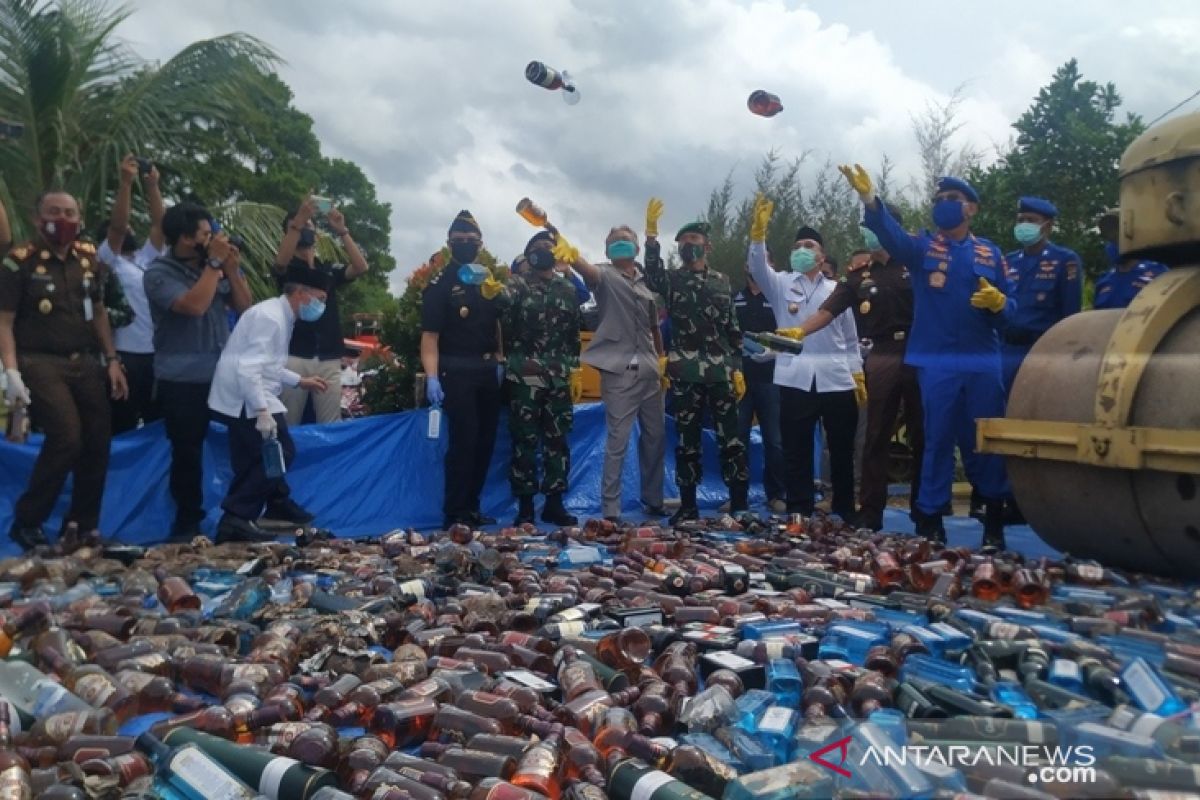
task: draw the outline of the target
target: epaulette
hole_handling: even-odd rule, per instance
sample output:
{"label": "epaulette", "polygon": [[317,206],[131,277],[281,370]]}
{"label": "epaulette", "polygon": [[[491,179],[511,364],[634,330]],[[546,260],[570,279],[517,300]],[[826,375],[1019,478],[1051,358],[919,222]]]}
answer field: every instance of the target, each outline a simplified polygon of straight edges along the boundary
{"label": "epaulette", "polygon": [[9,253],[9,257],[19,262],[25,260],[35,249],[31,242],[26,242],[18,246],[12,248]]}
{"label": "epaulette", "polygon": [[97,249],[95,243],[79,240],[74,243],[74,248],[76,251],[91,255],[96,253]]}

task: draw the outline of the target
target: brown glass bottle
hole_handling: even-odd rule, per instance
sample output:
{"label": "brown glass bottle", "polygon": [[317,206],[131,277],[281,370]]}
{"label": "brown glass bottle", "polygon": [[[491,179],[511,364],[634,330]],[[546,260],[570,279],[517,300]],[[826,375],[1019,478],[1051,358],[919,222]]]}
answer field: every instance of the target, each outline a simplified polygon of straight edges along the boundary
{"label": "brown glass bottle", "polygon": [[687,696],[694,695],[697,687],[696,672],[696,647],[688,642],[678,641],[670,644],[656,661],[653,668],[663,680],[672,686],[678,695]]}
{"label": "brown glass bottle", "polygon": [[543,795],[537,792],[520,787],[491,776],[480,781],[475,787],[467,800],[545,800]]}
{"label": "brown glass bottle", "polygon": [[549,736],[526,751],[519,762],[510,782],[516,786],[540,793],[551,800],[560,800],[562,788],[558,775],[563,726],[556,726]]}
{"label": "brown glass bottle", "polygon": [[638,721],[631,711],[625,708],[616,707],[608,709],[601,718],[593,735],[593,742],[603,758],[607,758],[615,750],[623,750],[628,736],[638,731]]}
{"label": "brown glass bottle", "polygon": [[1049,598],[1049,586],[1040,570],[1020,569],[1013,574],[1013,597],[1021,608],[1028,609],[1045,604]]}
{"label": "brown glass bottle", "polygon": [[93,665],[84,665],[73,670],[66,676],[63,682],[65,686],[90,705],[97,708],[108,708],[113,712],[119,724],[138,714],[138,698],[114,677],[101,667]]}
{"label": "brown glass bottle", "polygon": [[234,718],[232,713],[222,706],[210,706],[197,711],[170,718],[154,724],[151,729],[151,733],[160,739],[172,730],[182,727],[187,727],[224,738],[232,738],[234,727]]}
{"label": "brown glass bottle", "polygon": [[49,625],[51,611],[50,606],[42,601],[25,606],[8,618],[0,628],[0,658],[7,657],[11,651],[15,641],[22,636],[33,634],[45,629]]}
{"label": "brown glass bottle", "polygon": [[469,739],[466,746],[467,750],[479,750],[498,754],[514,759],[514,764],[521,757],[531,744],[531,740],[519,736],[487,734],[477,734]]}
{"label": "brown glass bottle", "polygon": [[13,749],[8,703],[0,703],[0,796],[17,800],[25,800],[33,796],[29,763]]}
{"label": "brown glass bottle", "polygon": [[337,766],[339,751],[339,740],[337,732],[329,725],[317,724],[296,736],[285,750],[285,755],[307,765],[332,769]]}
{"label": "brown glass bottle", "polygon": [[424,739],[428,733],[439,710],[436,702],[427,698],[412,698],[380,705],[372,716],[370,730],[392,748],[404,747]]}
{"label": "brown glass bottle", "polygon": [[995,601],[999,599],[1003,592],[998,572],[994,563],[990,561],[984,561],[976,566],[972,576],[970,591],[972,596],[987,601]]}
{"label": "brown glass bottle", "polygon": [[632,709],[638,717],[638,730],[646,736],[655,736],[664,733],[674,720],[673,709],[673,691],[668,684],[660,680],[641,683],[641,693]]}
{"label": "brown glass bottle", "polygon": [[201,601],[186,580],[178,576],[169,576],[161,579],[158,587],[157,594],[159,601],[170,614],[176,614],[182,611],[191,610],[199,610],[201,606]]}
{"label": "brown glass bottle", "polygon": [[466,749],[461,747],[434,743],[425,743],[419,751],[424,758],[436,758],[439,765],[452,769],[461,778],[472,781],[487,777],[500,777],[506,780],[512,777],[516,770],[518,761],[511,756],[482,750]]}
{"label": "brown glass bottle", "polygon": [[582,780],[597,786],[603,787],[605,782],[602,770],[603,760],[599,752],[590,739],[574,727],[567,727],[563,729],[562,740],[565,747],[565,778]]}
{"label": "brown glass bottle", "polygon": [[605,664],[615,669],[627,672],[641,670],[652,650],[652,643],[648,635],[638,627],[631,627],[612,632],[599,640],[596,646],[596,657]]}
{"label": "brown glass bottle", "polygon": [[856,681],[850,695],[850,704],[853,714],[859,718],[865,718],[875,711],[884,708],[890,708],[893,704],[893,689],[888,680],[878,673],[870,672],[865,672]]}
{"label": "brown glass bottle", "polygon": [[88,711],[65,712],[37,720],[29,732],[29,739],[38,744],[48,744],[61,745],[74,735],[83,734],[115,735],[118,727],[118,722],[112,711],[106,708],[101,708]]}
{"label": "brown glass bottle", "polygon": [[506,734],[517,731],[517,719],[522,713],[517,703],[512,699],[487,692],[467,690],[460,693],[455,703],[460,709],[498,721]]}
{"label": "brown glass bottle", "polygon": [[446,732],[453,732],[465,739],[479,733],[487,733],[500,734],[506,732],[504,726],[497,720],[464,710],[455,706],[447,704],[440,707],[435,715],[432,725],[431,734],[436,736]]}

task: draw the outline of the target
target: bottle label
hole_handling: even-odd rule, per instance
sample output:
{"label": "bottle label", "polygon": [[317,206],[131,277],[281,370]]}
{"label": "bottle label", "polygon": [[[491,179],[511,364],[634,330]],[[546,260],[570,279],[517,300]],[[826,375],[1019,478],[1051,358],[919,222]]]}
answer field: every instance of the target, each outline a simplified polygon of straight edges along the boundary
{"label": "bottle label", "polygon": [[719,667],[736,671],[743,669],[751,668],[755,666],[755,662],[729,652],[713,652],[715,653],[706,654],[705,658],[710,662],[717,664]]}
{"label": "bottle label", "polygon": [[1019,626],[1015,624],[1000,622],[991,625],[988,630],[989,634],[994,638],[999,639],[1015,639],[1019,633]]}
{"label": "bottle label", "polygon": [[264,769],[259,781],[259,792],[269,798],[280,798],[280,789],[285,773],[300,762],[287,757],[278,757],[271,760]]}
{"label": "bottle label", "polygon": [[651,771],[637,780],[630,793],[630,800],[651,800],[655,792],[665,785],[675,782],[675,779],[668,774],[660,771]]}
{"label": "bottle label", "polygon": [[[8,706],[9,712],[9,730],[14,736],[23,732],[21,721],[21,716],[16,706],[10,701],[0,697],[0,702],[4,703]],[[2,797],[3,793],[0,793],[0,797]]]}
{"label": "bottle label", "polygon": [[89,674],[79,679],[75,685],[75,693],[84,700],[94,707],[101,708],[112,696],[116,692],[117,688],[106,676],[97,674]]}
{"label": "bottle label", "polygon": [[414,596],[420,600],[426,597],[425,585],[424,581],[418,579],[404,582],[400,584],[398,588],[400,593]]}
{"label": "bottle label", "polygon": [[500,673],[505,677],[515,682],[539,692],[553,692],[557,687],[551,683],[526,670],[512,670]]}
{"label": "bottle label", "polygon": [[0,773],[0,797],[9,798],[28,798],[32,796],[30,777],[20,766],[13,766]]}
{"label": "bottle label", "polygon": [[252,790],[233,777],[196,747],[185,747],[177,753],[168,766],[176,779],[184,783],[190,789],[207,800],[254,800],[255,796]]}
{"label": "bottle label", "polygon": [[[1152,713],[1146,713],[1138,717],[1131,727],[1127,728],[1130,732],[1141,736],[1153,738],[1153,735],[1165,721],[1164,718]],[[1112,720],[1116,721],[1116,712]],[[1124,724],[1129,724],[1127,719]]]}
{"label": "bottle label", "polygon": [[577,635],[587,630],[587,623],[582,621],[557,623],[557,629],[561,637]]}
{"label": "bottle label", "polygon": [[779,706],[773,706],[768,709],[759,722],[759,731],[763,733],[780,734],[786,732],[790,718],[793,713],[790,709]]}
{"label": "bottle label", "polygon": [[88,713],[76,712],[69,712],[55,715],[46,720],[44,727],[46,737],[55,742],[61,744],[74,735],[81,732],[85,727],[89,717]]}
{"label": "bottle label", "polygon": [[1122,681],[1126,684],[1131,694],[1137,698],[1138,705],[1147,709],[1159,709],[1168,697],[1150,672],[1145,662],[1138,660],[1133,662],[1126,669],[1121,676]]}

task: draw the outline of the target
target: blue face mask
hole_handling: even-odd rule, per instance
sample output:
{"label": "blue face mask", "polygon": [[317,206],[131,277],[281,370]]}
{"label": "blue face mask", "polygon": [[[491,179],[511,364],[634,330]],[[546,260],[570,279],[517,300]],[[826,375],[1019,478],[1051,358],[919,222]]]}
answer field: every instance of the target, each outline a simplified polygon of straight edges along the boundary
{"label": "blue face mask", "polygon": [[299,315],[300,319],[306,322],[315,322],[323,315],[326,309],[326,303],[316,298],[311,298],[299,307]]}
{"label": "blue face mask", "polygon": [[461,282],[468,285],[480,285],[485,281],[488,276],[488,272],[487,268],[479,264],[471,263],[462,265],[458,271],[458,277]]}
{"label": "blue face mask", "polygon": [[807,273],[813,270],[816,266],[816,256],[813,250],[806,248],[799,248],[791,252],[789,261],[790,267],[793,272],[798,272]]}
{"label": "blue face mask", "polygon": [[932,219],[936,227],[941,230],[951,230],[960,226],[965,219],[964,204],[958,200],[943,199],[937,201],[933,204]]}
{"label": "blue face mask", "polygon": [[1032,222],[1019,222],[1014,227],[1014,236],[1018,242],[1024,246],[1029,246],[1038,242],[1042,237],[1042,229],[1040,224]]}
{"label": "blue face mask", "polygon": [[881,249],[881,244],[878,238],[874,232],[864,226],[860,226],[860,230],[863,240],[864,246],[872,251]]}
{"label": "blue face mask", "polygon": [[611,242],[607,245],[606,250],[607,256],[612,260],[631,259],[636,256],[637,248],[635,243],[625,240],[619,240]]}

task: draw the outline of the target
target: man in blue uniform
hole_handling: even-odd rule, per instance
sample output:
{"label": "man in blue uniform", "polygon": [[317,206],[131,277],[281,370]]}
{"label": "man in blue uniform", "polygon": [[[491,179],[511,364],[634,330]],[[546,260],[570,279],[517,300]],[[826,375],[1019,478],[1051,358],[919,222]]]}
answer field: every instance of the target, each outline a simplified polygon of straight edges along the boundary
{"label": "man in blue uniform", "polygon": [[1111,269],[1097,280],[1093,305],[1095,309],[1120,309],[1128,306],[1141,289],[1157,277],[1168,270],[1167,266],[1159,263],[1131,258],[1121,259],[1117,242],[1118,224],[1118,212],[1114,209],[1104,213],[1099,222],[1100,233],[1105,242],[1105,249]]}
{"label": "man in blue uniform", "polygon": [[1006,255],[1008,280],[1012,286],[1017,309],[1003,333],[1002,367],[1005,389],[1009,394],[1021,364],[1036,341],[1051,327],[1064,318],[1079,311],[1082,303],[1081,260],[1075,252],[1049,241],[1049,234],[1059,211],[1053,204],[1041,198],[1027,196],[1019,198],[1014,236],[1023,247]]}
{"label": "man in blue uniform", "polygon": [[[914,318],[905,361],[917,369],[925,416],[925,442],[920,491],[912,510],[919,535],[945,541],[941,512],[950,499],[954,470],[954,446],[973,454],[975,420],[1004,415],[1005,399],[1001,371],[999,332],[1015,312],[1015,302],[1010,298],[1004,259],[997,246],[970,233],[971,220],[978,211],[979,196],[967,182],[953,177],[940,178],[933,201],[932,218],[938,232],[909,235],[876,197],[870,178],[860,165],[839,167],[864,203],[864,225],[876,234],[884,250],[911,268],[914,300]],[[1001,457],[977,453],[971,462],[969,477],[986,499],[983,546],[1002,547],[1004,499],[1010,494]]]}

